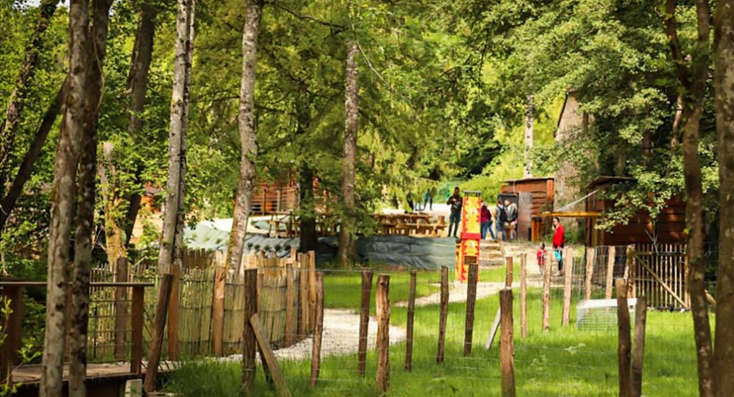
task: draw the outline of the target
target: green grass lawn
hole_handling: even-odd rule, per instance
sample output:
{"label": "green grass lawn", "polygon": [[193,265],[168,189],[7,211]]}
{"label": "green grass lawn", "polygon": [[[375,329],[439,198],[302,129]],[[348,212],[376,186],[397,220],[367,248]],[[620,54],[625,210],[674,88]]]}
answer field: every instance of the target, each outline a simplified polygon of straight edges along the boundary
{"label": "green grass lawn", "polygon": [[[531,288],[528,297],[528,338],[521,340],[519,328],[519,292],[515,290],[515,365],[517,394],[521,396],[617,396],[617,332],[600,332],[578,331],[574,326],[560,327],[561,301],[556,298],[552,303],[550,332],[541,332],[541,292]],[[483,346],[498,306],[498,296],[491,296],[477,302],[473,355],[468,358],[463,358],[465,303],[450,304],[449,309],[445,364],[435,364],[439,313],[437,305],[416,308],[413,371],[409,373],[404,371],[405,343],[396,343],[391,348],[390,396],[494,396],[500,394],[498,342],[487,352]],[[643,391],[644,396],[693,396],[697,395],[695,350],[689,313],[650,312],[648,316]],[[363,379],[356,375],[357,354],[323,357],[319,384],[314,388],[309,387],[310,361],[280,362],[293,396],[379,396],[374,386],[376,358],[374,352],[370,350],[367,366],[367,376]],[[190,396],[237,396],[240,379],[240,363],[195,362],[187,365],[172,376],[164,389]],[[328,275],[326,279],[326,298],[330,307],[357,307],[359,300],[359,275]],[[392,302],[406,300],[408,274],[392,275],[390,285]],[[418,273],[418,290],[425,294],[431,293],[439,273]],[[391,310],[391,324],[405,328],[407,309],[393,306]],[[261,372],[258,368],[257,395],[271,395]],[[504,270],[482,272],[482,280],[504,279]]]}

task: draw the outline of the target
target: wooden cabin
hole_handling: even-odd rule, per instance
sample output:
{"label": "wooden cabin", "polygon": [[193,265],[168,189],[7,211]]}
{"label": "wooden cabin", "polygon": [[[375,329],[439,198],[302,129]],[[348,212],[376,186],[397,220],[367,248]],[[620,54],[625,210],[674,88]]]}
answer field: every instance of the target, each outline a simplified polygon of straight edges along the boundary
{"label": "wooden cabin", "polygon": [[[586,245],[591,247],[600,246],[615,246],[652,243],[667,244],[685,243],[685,202],[679,197],[674,197],[666,202],[666,206],[654,221],[647,211],[641,210],[629,219],[628,223],[615,225],[609,230],[599,230],[595,228],[597,221],[596,217],[586,218]],[[610,177],[606,176],[597,178],[587,186],[586,211],[591,213],[597,212],[603,215],[605,211],[612,209],[618,203],[612,198],[614,191],[622,191],[631,184],[636,183],[635,179],[624,177]]]}
{"label": "wooden cabin", "polygon": [[551,220],[541,217],[541,213],[552,210],[554,201],[554,177],[535,177],[519,179],[504,181],[500,191],[500,198],[509,195],[513,195],[517,197],[518,212],[518,238],[526,240],[539,241],[542,234],[550,230]]}

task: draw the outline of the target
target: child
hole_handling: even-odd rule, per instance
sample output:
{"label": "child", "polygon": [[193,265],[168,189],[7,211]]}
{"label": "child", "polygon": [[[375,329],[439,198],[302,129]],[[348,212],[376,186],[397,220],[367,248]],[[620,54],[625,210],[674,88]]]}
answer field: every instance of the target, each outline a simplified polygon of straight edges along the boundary
{"label": "child", "polygon": [[545,248],[545,244],[543,243],[542,242],[536,254],[537,256],[537,262],[539,270],[539,274],[543,276],[545,269],[544,264],[545,266],[545,255],[546,253]]}

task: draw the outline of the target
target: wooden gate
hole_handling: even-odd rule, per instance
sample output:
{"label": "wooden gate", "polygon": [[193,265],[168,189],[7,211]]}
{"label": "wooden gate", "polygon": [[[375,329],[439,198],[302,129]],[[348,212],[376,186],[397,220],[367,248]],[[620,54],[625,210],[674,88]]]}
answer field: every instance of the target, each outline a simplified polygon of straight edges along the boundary
{"label": "wooden gate", "polygon": [[690,309],[690,300],[686,288],[686,274],[687,268],[685,248],[685,244],[636,244],[633,253],[633,262],[634,288],[637,296],[645,296],[650,306],[660,308]]}

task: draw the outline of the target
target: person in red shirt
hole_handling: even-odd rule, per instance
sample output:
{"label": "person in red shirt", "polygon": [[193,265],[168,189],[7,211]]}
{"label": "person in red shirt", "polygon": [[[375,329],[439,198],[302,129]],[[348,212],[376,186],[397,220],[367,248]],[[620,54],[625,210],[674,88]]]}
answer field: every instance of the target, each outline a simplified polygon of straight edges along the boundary
{"label": "person in red shirt", "polygon": [[563,275],[563,250],[565,243],[565,232],[563,226],[560,221],[559,217],[554,217],[553,224],[555,231],[552,242],[555,257],[558,262],[558,269],[559,275]]}

